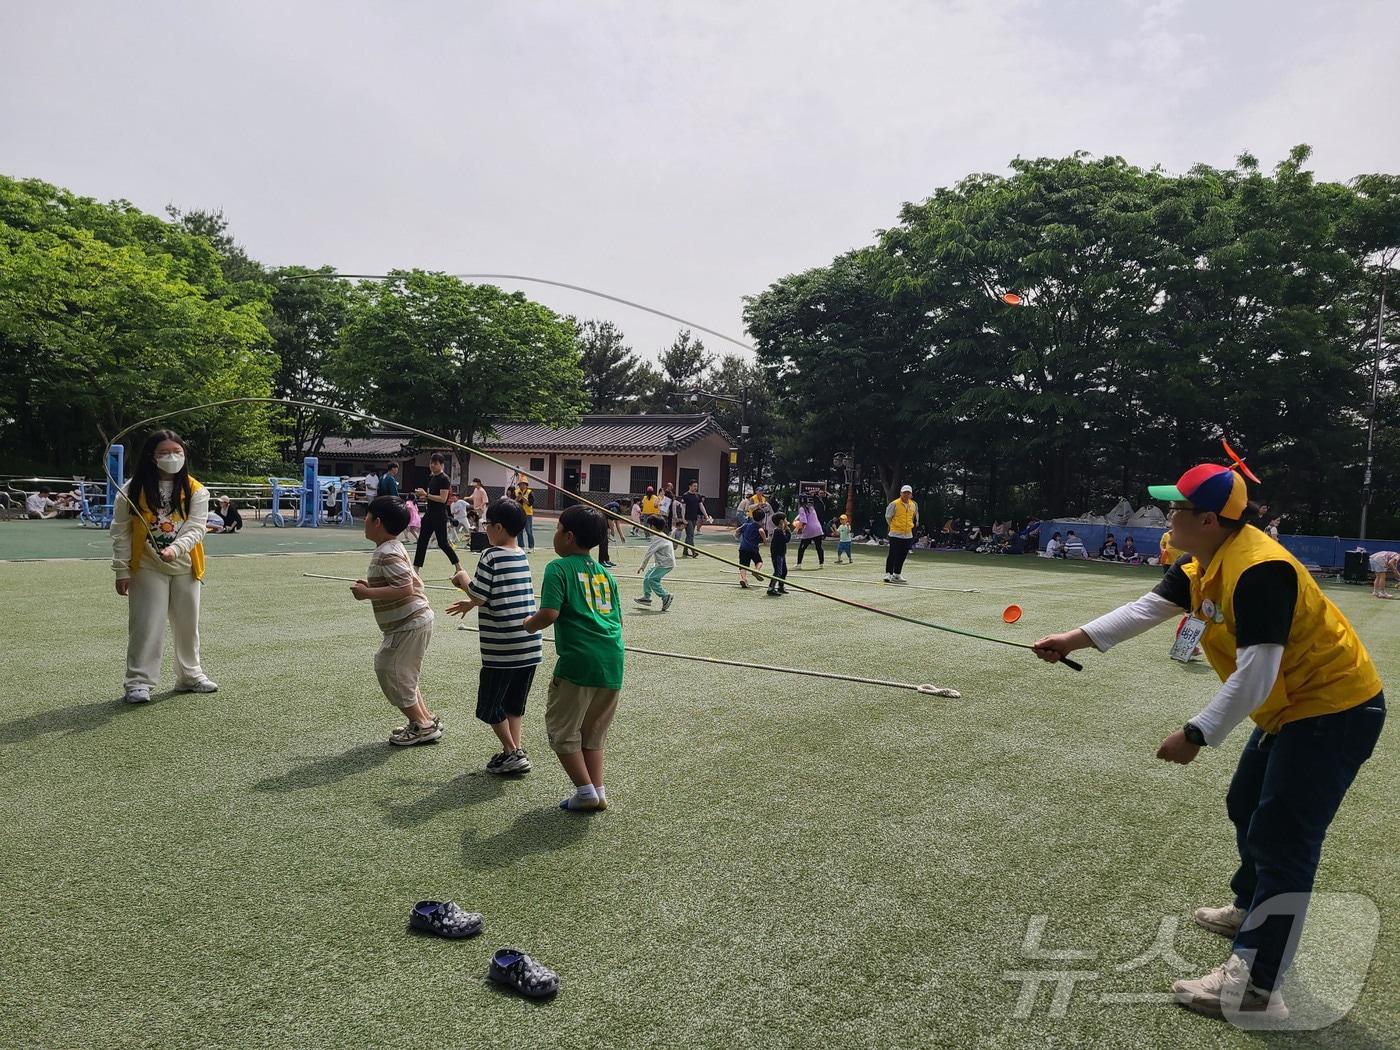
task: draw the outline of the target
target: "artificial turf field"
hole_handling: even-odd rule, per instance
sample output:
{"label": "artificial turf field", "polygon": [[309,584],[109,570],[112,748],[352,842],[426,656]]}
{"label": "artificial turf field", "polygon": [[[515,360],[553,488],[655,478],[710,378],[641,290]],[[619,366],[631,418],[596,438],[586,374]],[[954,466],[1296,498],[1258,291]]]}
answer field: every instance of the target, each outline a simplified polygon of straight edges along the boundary
{"label": "artificial turf field", "polygon": [[[395,750],[384,740],[397,715],[379,695],[369,663],[378,637],[370,610],[339,585],[299,574],[362,575],[369,545],[352,530],[260,530],[213,538],[202,620],[204,668],[222,685],[216,696],[158,694],[146,707],[119,703],[126,616],[103,560],[2,563],[0,782],[5,848],[0,874],[0,1045],[7,1047],[1348,1047],[1400,1046],[1400,801],[1394,792],[1400,748],[1392,725],[1346,800],[1325,848],[1317,890],[1365,893],[1380,908],[1381,934],[1360,1002],[1345,1019],[1319,1032],[1249,1033],[1156,1002],[1104,1003],[1103,995],[1161,992],[1180,973],[1162,959],[1118,972],[1153,944],[1164,916],[1182,917],[1172,944],[1195,976],[1225,959],[1228,943],[1188,923],[1192,906],[1227,902],[1235,849],[1222,798],[1245,730],[1185,768],[1155,761],[1155,747],[1212,695],[1214,674],[1168,661],[1169,628],[1085,660],[1082,675],[1040,663],[1024,652],[903,624],[802,594],[778,600],[740,591],[714,561],[680,563],[671,613],[634,611],[641,542],[614,549],[629,644],[959,688],[961,699],[629,654],[623,698],[608,746],[608,812],[566,815],[554,808],[568,786],[543,741],[544,672],[538,677],[525,727],[536,771],[515,781],[482,772],[495,738],[473,718],[478,638],[442,615],[425,665],[424,693],[447,727],[438,745]],[[792,574],[795,580],[961,628],[1024,641],[1083,621],[1149,588],[1158,572],[982,556],[913,555],[907,589],[878,585],[883,549],[858,546],[855,566]],[[1400,604],[1372,601],[1365,587],[1328,586],[1390,681],[1400,680]],[[102,557],[107,537],[68,523],[0,523],[0,557]],[[562,975],[558,999],[537,1005],[494,990],[482,978],[492,950],[518,945]],[[419,898],[450,898],[487,916],[484,936],[455,944],[406,935],[407,910]],[[1024,985],[1008,973],[1090,970],[1057,1018],[1045,985],[1028,1017],[1015,1017]],[[1079,949],[1078,962],[1028,959],[1023,946],[1033,917],[1045,915],[1041,950]],[[1337,994],[1325,972],[1300,970],[1289,1005]],[[1315,921],[1308,931],[1338,954],[1354,949],[1351,929]],[[1014,600],[1026,609],[1021,625],[1003,626],[1000,610]],[[443,583],[447,561],[433,550],[428,580]],[[535,578],[552,554],[542,523]]]}

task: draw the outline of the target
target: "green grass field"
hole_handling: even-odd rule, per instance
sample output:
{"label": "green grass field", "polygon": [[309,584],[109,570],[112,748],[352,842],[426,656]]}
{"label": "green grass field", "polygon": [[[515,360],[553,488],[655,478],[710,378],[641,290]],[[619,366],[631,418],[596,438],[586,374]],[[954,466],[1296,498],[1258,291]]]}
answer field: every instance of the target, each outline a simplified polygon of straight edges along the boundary
{"label": "green grass field", "polygon": [[[438,745],[399,751],[384,741],[397,716],[378,693],[369,661],[378,638],[370,611],[341,584],[301,578],[304,572],[359,576],[369,547],[355,532],[253,529],[240,538],[213,537],[203,616],[204,667],[223,687],[216,696],[162,695],[145,707],[119,703],[126,619],[104,560],[0,563],[7,614],[0,621],[0,794],[5,836],[0,954],[0,1043],[7,1047],[1164,1047],[1386,1047],[1400,1042],[1397,736],[1392,727],[1345,802],[1327,843],[1318,890],[1365,893],[1378,905],[1383,929],[1360,1002],[1345,1019],[1322,1031],[1265,1035],[1240,1031],[1157,1002],[1110,1004],[1103,995],[1160,992],[1179,974],[1163,959],[1116,971],[1151,947],[1164,917],[1182,917],[1173,946],[1197,973],[1224,960],[1228,944],[1185,921],[1194,905],[1226,902],[1235,849],[1222,800],[1244,732],[1185,768],[1155,761],[1155,748],[1212,694],[1214,674],[1168,661],[1168,629],[1085,661],[1082,675],[1039,663],[1025,652],[903,624],[803,594],[776,601],[743,591],[711,560],[680,565],[670,614],[625,611],[625,637],[639,646],[957,687],[962,700],[632,654],[609,750],[609,811],[587,817],[557,811],[567,783],[543,743],[544,674],[539,677],[526,726],[536,771],[512,782],[482,772],[495,740],[473,717],[478,638],[440,615],[423,687],[448,730]],[[792,574],[795,580],[948,624],[1023,642],[1081,621],[1150,587],[1157,571],[1061,565],[1034,559],[915,555],[905,590],[878,585],[884,551],[858,547],[855,567]],[[105,536],[57,522],[0,524],[0,557],[104,558]],[[557,1000],[535,1005],[496,991],[482,979],[492,950],[519,945],[562,975]],[[486,913],[486,934],[470,942],[425,941],[403,931],[412,902],[437,896]],[[1393,680],[1399,608],[1367,598],[1368,588],[1328,588]],[[1091,969],[1058,1018],[1044,987],[1029,1017],[1015,1017],[1023,986],[1008,973]],[[1028,922],[1044,915],[1043,948],[1087,951],[1081,963],[1024,958]],[[637,542],[615,552],[627,606],[639,591]],[[1290,992],[1291,1004],[1330,995],[1327,973],[1306,969]],[[1308,934],[1344,953],[1348,931],[1316,922]],[[999,613],[1012,600],[1026,608],[1021,625],[1003,626]],[[445,578],[446,561],[434,551],[429,574]],[[536,576],[551,555],[543,527]]]}

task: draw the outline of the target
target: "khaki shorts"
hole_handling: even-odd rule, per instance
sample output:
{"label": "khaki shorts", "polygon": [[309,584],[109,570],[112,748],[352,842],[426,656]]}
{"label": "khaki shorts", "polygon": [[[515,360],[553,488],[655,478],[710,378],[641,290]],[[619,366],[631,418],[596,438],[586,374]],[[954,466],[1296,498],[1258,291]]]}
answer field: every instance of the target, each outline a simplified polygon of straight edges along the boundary
{"label": "khaki shorts", "polygon": [[549,745],[555,753],[574,753],[581,749],[602,750],[614,714],[620,691],[616,689],[582,686],[554,677],[548,688],[545,721]]}
{"label": "khaki shorts", "polygon": [[400,709],[411,708],[419,702],[419,681],[422,662],[432,636],[432,622],[404,631],[386,633],[374,659],[374,668],[382,691],[391,704]]}

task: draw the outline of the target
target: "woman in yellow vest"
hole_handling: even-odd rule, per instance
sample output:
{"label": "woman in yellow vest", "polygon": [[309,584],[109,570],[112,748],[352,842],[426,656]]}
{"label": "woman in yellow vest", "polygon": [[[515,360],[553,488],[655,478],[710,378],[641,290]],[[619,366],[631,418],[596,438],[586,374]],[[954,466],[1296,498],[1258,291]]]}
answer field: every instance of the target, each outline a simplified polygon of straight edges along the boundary
{"label": "woman in yellow vest", "polygon": [[912,498],[912,487],[906,484],[901,487],[899,498],[888,504],[885,512],[888,546],[884,583],[907,584],[901,573],[909,551],[914,543],[913,531],[919,522],[918,504]]}
{"label": "woman in yellow vest", "polygon": [[1161,743],[1157,758],[1186,765],[1204,748],[1222,745],[1233,728],[1247,717],[1256,723],[1241,755],[1227,795],[1226,810],[1235,828],[1240,864],[1232,881],[1233,903],[1196,909],[1193,917],[1203,927],[1233,940],[1228,962],[1201,978],[1176,982],[1172,989],[1183,1006],[1208,1015],[1281,1020],[1289,1015],[1280,990],[1304,916],[1326,832],[1348,788],[1374,748],[1386,716],[1382,684],[1367,651],[1344,616],[1322,592],[1310,574],[1284,547],[1247,521],[1255,515],[1242,478],[1230,468],[1209,464],[1187,470],[1174,486],[1150,487],[1152,497],[1170,501],[1173,545],[1193,558],[1180,558],[1152,592],[1075,630],[1043,638],[1033,645],[1037,655],[1050,662],[1091,645],[1102,651],[1186,612],[1192,614],[1173,645],[1173,657],[1185,660],[1198,641],[1223,684],[1207,707]]}
{"label": "woman in yellow vest", "polygon": [[199,611],[205,560],[202,542],[207,529],[209,499],[207,490],[189,474],[184,443],[174,431],[158,430],[147,439],[135,463],[132,478],[115,501],[111,531],[117,594],[128,599],[128,647],[123,699],[131,703],[146,703],[158,681],[167,620],[173,632],[177,675],[175,690],[210,694],[219,688],[203,673],[199,649]]}

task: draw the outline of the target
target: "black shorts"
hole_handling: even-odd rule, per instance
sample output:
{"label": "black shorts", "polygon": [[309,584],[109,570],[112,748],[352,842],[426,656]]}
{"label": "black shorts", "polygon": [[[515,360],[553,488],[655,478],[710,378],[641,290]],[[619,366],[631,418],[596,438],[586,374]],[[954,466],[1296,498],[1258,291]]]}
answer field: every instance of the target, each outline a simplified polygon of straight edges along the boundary
{"label": "black shorts", "polygon": [[745,567],[752,565],[761,567],[762,563],[761,554],[759,551],[740,549],[739,554],[739,560],[741,565]]}
{"label": "black shorts", "polygon": [[507,718],[523,716],[536,669],[535,665],[524,667],[499,667],[484,665],[480,668],[476,717],[489,725],[495,725]]}

